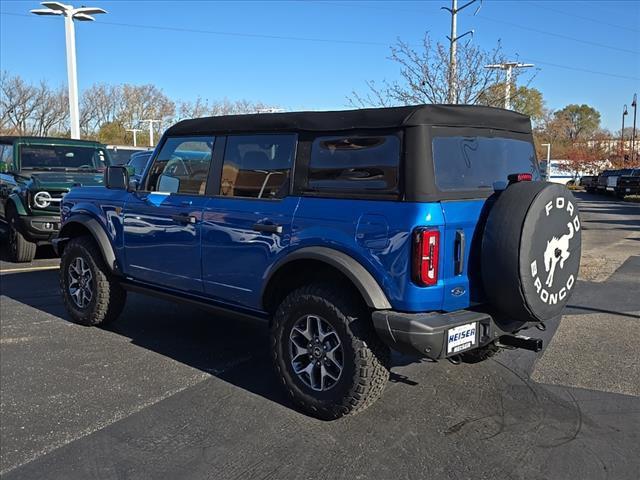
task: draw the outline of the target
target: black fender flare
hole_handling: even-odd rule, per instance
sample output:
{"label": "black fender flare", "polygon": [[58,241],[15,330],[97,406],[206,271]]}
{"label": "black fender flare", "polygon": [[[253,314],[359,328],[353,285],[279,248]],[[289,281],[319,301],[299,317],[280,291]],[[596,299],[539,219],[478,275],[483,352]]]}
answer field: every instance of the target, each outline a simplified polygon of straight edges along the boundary
{"label": "black fender flare", "polygon": [[119,273],[118,267],[115,254],[109,238],[101,224],[93,217],[87,214],[77,214],[67,220],[62,227],[59,233],[58,238],[54,239],[52,243],[57,254],[61,254],[65,244],[73,237],[69,236],[70,227],[75,224],[81,225],[88,230],[96,242],[106,264],[111,273]]}
{"label": "black fender flare", "polygon": [[349,279],[358,290],[369,307],[378,310],[385,310],[393,308],[386,295],[372,274],[354,258],[338,250],[326,247],[303,247],[289,254],[282,260],[273,265],[265,277],[261,294],[263,305],[265,301],[264,295],[272,277],[284,266],[294,261],[301,260],[315,260],[323,262],[337,269]]}

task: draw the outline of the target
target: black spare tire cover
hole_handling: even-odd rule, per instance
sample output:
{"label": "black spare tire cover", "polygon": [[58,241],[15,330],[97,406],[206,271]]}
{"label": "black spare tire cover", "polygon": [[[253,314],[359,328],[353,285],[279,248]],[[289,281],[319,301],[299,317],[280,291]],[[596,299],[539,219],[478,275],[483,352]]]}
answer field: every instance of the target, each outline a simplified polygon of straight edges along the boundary
{"label": "black spare tire cover", "polygon": [[515,330],[528,321],[541,322],[549,320],[561,313],[575,287],[580,263],[581,249],[581,228],[576,199],[564,185],[541,182],[520,182],[510,186],[500,194],[489,212],[482,240],[481,267],[484,290],[489,301],[506,318],[495,318],[502,328]]}

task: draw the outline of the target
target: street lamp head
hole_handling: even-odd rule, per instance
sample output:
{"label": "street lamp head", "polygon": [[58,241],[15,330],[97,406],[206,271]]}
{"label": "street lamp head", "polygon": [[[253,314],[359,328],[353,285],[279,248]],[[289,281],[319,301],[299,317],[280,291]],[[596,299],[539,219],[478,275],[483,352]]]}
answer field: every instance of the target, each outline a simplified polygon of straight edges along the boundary
{"label": "street lamp head", "polygon": [[624,116],[628,114],[627,105],[625,104],[623,108],[623,116]]}
{"label": "street lamp head", "polygon": [[105,10],[97,7],[81,7],[76,9],[71,5],[64,4],[59,2],[43,2],[40,4],[48,8],[44,9],[38,9],[32,10],[29,12],[38,15],[61,15],[70,16],[75,19],[81,21],[92,21],[95,19],[90,15],[107,13]]}
{"label": "street lamp head", "polygon": [[74,10],[74,15],[83,14],[89,15],[100,14],[104,14],[108,13],[107,11],[101,8],[95,7],[84,7],[84,6]]}
{"label": "street lamp head", "polygon": [[637,105],[637,94],[634,94],[632,104],[631,102],[631,106],[635,108]]}
{"label": "street lamp head", "polygon": [[68,5],[58,2],[53,2],[47,1],[45,2],[41,2],[41,6],[42,5],[52,10],[63,12],[68,10],[72,10],[74,8],[70,5]]}
{"label": "street lamp head", "polygon": [[73,18],[80,21],[92,21],[96,20],[91,16],[87,14],[81,13],[77,13],[75,14],[74,14],[72,18]]}
{"label": "street lamp head", "polygon": [[62,15],[63,13],[62,11],[49,9],[32,9],[34,10],[30,10],[30,13],[38,15]]}

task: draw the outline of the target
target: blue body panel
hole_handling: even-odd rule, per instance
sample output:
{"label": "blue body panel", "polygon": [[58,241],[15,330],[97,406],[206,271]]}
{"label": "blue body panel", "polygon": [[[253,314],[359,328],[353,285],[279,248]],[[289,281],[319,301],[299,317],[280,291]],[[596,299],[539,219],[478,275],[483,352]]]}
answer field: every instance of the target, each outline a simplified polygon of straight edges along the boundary
{"label": "blue body panel", "polygon": [[[298,197],[289,197],[279,200],[271,200],[213,197],[208,200],[204,208],[202,227],[202,257],[203,279],[205,294],[219,301],[230,302],[247,308],[262,309],[261,295],[263,280],[263,274],[268,268],[285,254],[290,241],[292,221],[299,201]],[[255,231],[254,224],[271,224],[281,226],[282,234]]]}
{"label": "blue body panel", "polygon": [[[202,219],[202,211],[207,200],[204,196],[171,195],[159,193],[135,193],[129,195],[124,210],[124,242],[123,271],[132,277],[145,282],[199,294],[203,293],[202,271],[200,259]],[[194,217],[195,223],[175,221],[173,216]]]}
{"label": "blue body panel", "polygon": [[439,310],[442,306],[442,283],[429,288],[419,287],[411,282],[411,232],[418,226],[430,226],[442,229],[444,220],[440,203],[419,203],[318,198],[303,197],[295,214],[290,248],[295,249],[310,246],[325,246],[344,252],[360,262],[373,276],[382,288],[394,309],[402,311],[420,311]]}
{"label": "blue body panel", "polygon": [[[485,200],[472,200],[428,203],[321,198],[289,196],[281,200],[271,200],[137,193],[95,187],[74,189],[64,198],[63,211],[65,218],[77,212],[88,213],[98,219],[109,234],[118,262],[126,276],[134,280],[163,287],[176,293],[187,292],[245,309],[261,310],[264,281],[272,266],[294,251],[309,246],[329,247],[347,254],[359,262],[377,280],[394,310],[410,312],[459,310],[470,306],[474,288],[469,282],[468,267],[474,234]],[[418,287],[411,279],[412,231],[423,226],[439,229],[441,237],[438,284],[431,287]],[[463,271],[457,276],[454,271],[456,231],[462,231],[466,239]],[[282,226],[282,234],[255,231],[254,224],[270,223]],[[195,223],[179,223],[171,216],[185,214],[195,217]]]}

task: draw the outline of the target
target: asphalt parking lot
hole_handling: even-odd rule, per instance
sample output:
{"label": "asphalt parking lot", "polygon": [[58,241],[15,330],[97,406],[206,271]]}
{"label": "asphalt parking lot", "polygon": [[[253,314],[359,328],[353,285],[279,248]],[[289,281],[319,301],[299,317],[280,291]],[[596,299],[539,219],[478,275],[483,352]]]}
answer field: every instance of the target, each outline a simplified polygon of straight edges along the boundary
{"label": "asphalt parking lot", "polygon": [[395,355],[391,379],[381,400],[360,415],[335,422],[324,422],[302,415],[293,408],[279,388],[269,360],[266,329],[261,325],[233,322],[190,308],[132,294],[121,319],[104,329],[85,328],[68,322],[58,294],[56,260],[48,251],[30,265],[19,266],[0,260],[0,476],[7,479],[167,478],[266,479],[512,478],[517,479],[638,479],[640,463],[640,206],[579,193],[583,232],[583,269],[564,319],[530,335],[543,337],[546,349],[540,354],[510,350],[479,364],[454,365],[446,361],[435,363]]}

